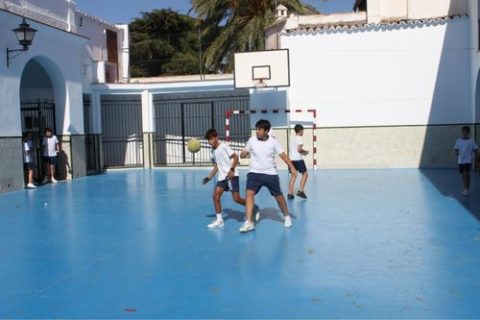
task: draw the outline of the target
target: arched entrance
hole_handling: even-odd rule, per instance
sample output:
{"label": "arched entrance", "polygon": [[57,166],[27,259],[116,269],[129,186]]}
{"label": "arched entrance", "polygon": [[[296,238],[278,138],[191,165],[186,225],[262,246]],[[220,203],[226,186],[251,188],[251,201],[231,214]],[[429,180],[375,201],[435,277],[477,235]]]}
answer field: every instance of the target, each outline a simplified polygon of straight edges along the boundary
{"label": "arched entrance", "polygon": [[52,81],[43,66],[33,58],[26,65],[22,74],[20,88],[20,101],[22,128],[22,134],[31,134],[33,145],[34,179],[40,181],[43,175],[42,150],[42,139],[44,135],[45,128],[49,127],[56,131],[55,108],[55,94]]}

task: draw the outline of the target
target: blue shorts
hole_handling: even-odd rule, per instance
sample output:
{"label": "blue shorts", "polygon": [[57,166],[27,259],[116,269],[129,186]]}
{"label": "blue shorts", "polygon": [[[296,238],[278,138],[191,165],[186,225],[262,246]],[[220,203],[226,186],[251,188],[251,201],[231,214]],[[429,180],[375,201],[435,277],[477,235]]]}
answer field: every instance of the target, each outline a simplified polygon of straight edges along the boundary
{"label": "blue shorts", "polygon": [[31,162],[24,162],[24,170],[28,171],[29,170],[33,170],[34,168],[34,164]]}
{"label": "blue shorts", "polygon": [[292,161],[292,163],[297,171],[302,174],[306,172],[307,170],[304,160],[300,160],[296,161]]}
{"label": "blue shorts", "polygon": [[271,195],[275,197],[282,195],[280,184],[279,175],[270,175],[250,172],[247,176],[247,185],[246,190],[250,190],[255,192],[256,195],[259,191],[264,185],[269,190]]}
{"label": "blue shorts", "polygon": [[223,188],[224,191],[239,192],[239,178],[240,177],[236,176],[232,179],[226,179],[221,181],[217,181],[216,186],[216,187]]}
{"label": "blue shorts", "polygon": [[471,170],[472,164],[468,163],[464,163],[466,164],[459,164],[459,171],[462,175],[465,171],[465,173],[469,173]]}
{"label": "blue shorts", "polygon": [[43,159],[44,163],[51,165],[52,165],[56,166],[58,162],[58,157],[56,156],[52,157],[48,157],[44,156]]}

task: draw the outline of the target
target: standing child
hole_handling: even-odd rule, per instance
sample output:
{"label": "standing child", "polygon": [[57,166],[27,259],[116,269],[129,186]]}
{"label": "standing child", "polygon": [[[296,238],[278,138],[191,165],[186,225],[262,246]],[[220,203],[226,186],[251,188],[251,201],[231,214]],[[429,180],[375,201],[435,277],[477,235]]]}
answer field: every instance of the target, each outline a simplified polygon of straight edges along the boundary
{"label": "standing child", "polygon": [[53,133],[52,128],[45,128],[45,136],[42,143],[43,147],[43,160],[45,164],[46,168],[46,174],[44,178],[43,183],[47,183],[50,181],[55,183],[59,181],[54,178],[55,173],[55,169],[58,162],[58,154],[60,151],[59,142],[57,138]]}
{"label": "standing child", "polygon": [[246,232],[254,230],[253,215],[255,200],[255,195],[263,186],[267,187],[271,194],[277,201],[278,205],[284,216],[284,227],[292,227],[292,222],[288,210],[287,204],[281,190],[279,178],[276,168],[275,158],[278,154],[282,160],[286,163],[293,174],[296,174],[296,170],[289,158],[280,144],[277,140],[269,136],[271,125],[268,120],[261,119],[256,124],[256,136],[249,139],[245,148],[240,155],[244,157],[251,153],[250,170],[247,176],[246,207],[246,220],[244,224],[240,229],[240,232]]}
{"label": "standing child", "polygon": [[[306,199],[307,197],[304,191],[308,175],[305,163],[302,156],[308,155],[308,151],[303,148],[303,137],[304,127],[298,123],[294,128],[295,134],[295,138],[291,139],[290,148],[290,158],[294,166],[298,172],[302,174],[300,182],[300,188],[298,192],[297,191],[297,196]],[[291,176],[289,184],[289,191],[287,197],[289,199],[294,199],[294,191],[295,181],[298,175],[291,173]]]}
{"label": "standing child", "polygon": [[38,187],[34,184],[33,177],[33,168],[34,168],[32,156],[33,145],[30,133],[25,133],[24,136],[23,144],[23,148],[24,170],[25,170],[27,177],[27,188],[36,188]]}
{"label": "standing child", "polygon": [[462,137],[457,140],[454,145],[455,155],[457,156],[460,174],[462,174],[463,184],[463,190],[462,195],[466,196],[469,194],[470,182],[470,172],[472,167],[472,163],[475,158],[476,167],[478,167],[478,147],[474,140],[470,136],[470,129],[467,125],[462,128]]}
{"label": "standing child", "polygon": [[206,132],[205,137],[213,148],[212,152],[215,165],[209,175],[203,179],[203,185],[207,184],[215,175],[218,171],[218,179],[213,194],[213,199],[216,215],[216,220],[207,226],[210,228],[219,228],[224,226],[224,222],[222,214],[222,208],[220,199],[224,191],[231,191],[232,196],[234,201],[239,204],[245,206],[245,198],[240,197],[239,188],[239,178],[238,165],[239,161],[238,156],[228,145],[219,141],[217,131],[214,129],[210,129]]}

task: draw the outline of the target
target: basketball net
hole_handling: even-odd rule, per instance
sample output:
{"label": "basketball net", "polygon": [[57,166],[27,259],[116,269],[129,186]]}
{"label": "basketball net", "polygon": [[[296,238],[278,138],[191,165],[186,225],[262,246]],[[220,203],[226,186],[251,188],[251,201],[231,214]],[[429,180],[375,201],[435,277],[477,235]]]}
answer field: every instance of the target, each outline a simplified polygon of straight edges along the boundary
{"label": "basketball net", "polygon": [[267,85],[264,78],[261,78],[257,80],[255,84],[255,88],[258,89],[264,88],[268,86]]}

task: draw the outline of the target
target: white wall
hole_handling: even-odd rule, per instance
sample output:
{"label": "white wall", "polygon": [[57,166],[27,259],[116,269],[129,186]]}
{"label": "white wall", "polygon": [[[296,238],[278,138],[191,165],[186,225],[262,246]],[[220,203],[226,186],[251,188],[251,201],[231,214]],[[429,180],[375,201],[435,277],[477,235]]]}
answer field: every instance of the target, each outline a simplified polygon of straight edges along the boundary
{"label": "white wall", "polygon": [[[275,89],[269,88],[263,89],[250,89],[250,109],[258,112],[251,115],[251,121],[252,129],[257,121],[261,119],[268,119],[271,123],[273,127],[286,127],[288,124],[289,114],[281,111],[288,109],[288,92],[286,88],[277,88]],[[271,111],[266,114],[257,113],[262,110],[266,110]],[[271,110],[279,110],[279,113],[272,113]]]}
{"label": "white wall", "polygon": [[57,134],[72,134],[83,133],[82,73],[81,66],[81,50],[85,45],[86,39],[69,33],[48,27],[44,25],[29,21],[32,27],[38,30],[32,45],[27,53],[20,55],[11,61],[10,69],[6,67],[6,47],[13,48],[20,47],[11,29],[17,26],[21,19],[20,17],[0,11],[0,38],[2,42],[0,46],[0,100],[0,137],[6,137],[21,136],[20,109],[20,81],[25,66],[30,59],[35,59],[45,70],[53,83],[56,107]]}
{"label": "white wall", "polygon": [[468,4],[469,0],[387,0],[368,0],[367,3],[368,23],[377,23],[381,21],[408,19],[422,19],[466,14],[468,11]]}
{"label": "white wall", "polygon": [[446,124],[461,123],[469,123],[473,121],[473,113],[470,84],[470,19],[463,17],[446,22],[417,25],[381,27],[370,27],[353,31],[331,31],[319,33],[292,33],[288,35],[282,35],[282,47],[290,49],[290,66],[291,86],[289,90],[289,107],[317,108],[318,124],[323,127]]}
{"label": "white wall", "polygon": [[74,16],[75,8],[75,2],[72,0],[0,0],[0,8],[26,17],[66,31],[71,31],[75,32]]}
{"label": "white wall", "polygon": [[480,123],[480,50],[479,52],[480,45],[479,41],[480,21],[480,5],[478,0],[469,0],[469,15],[472,21],[471,26],[471,31],[470,40],[471,44],[470,49],[471,61],[471,73],[472,95],[472,100],[475,106],[476,123]]}
{"label": "white wall", "polygon": [[108,57],[107,55],[106,40],[106,26],[102,23],[88,16],[81,14],[77,14],[77,23],[80,25],[80,18],[82,18],[81,25],[78,28],[79,33],[84,36],[88,38],[88,45],[85,47],[87,56],[90,60],[97,61],[106,61]]}
{"label": "white wall", "polygon": [[78,32],[89,39],[87,45],[82,48],[82,64],[83,84],[86,92],[88,92],[90,84],[95,83],[100,83],[105,82],[105,74],[104,63],[108,58],[106,39],[106,28],[105,24],[91,17],[78,12],[77,16]]}
{"label": "white wall", "polygon": [[[105,83],[105,63],[108,59],[107,42],[107,34],[106,30],[110,30],[117,33],[118,67],[119,73],[118,80],[123,81],[127,81],[129,77],[129,59],[128,54],[129,50],[128,25],[120,25],[116,26],[108,23],[100,19],[78,11],[76,19],[78,33],[88,38],[88,42],[83,51],[82,63],[84,66],[84,87],[87,92],[90,84],[95,83]],[[116,65],[114,68],[116,73]]]}

